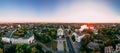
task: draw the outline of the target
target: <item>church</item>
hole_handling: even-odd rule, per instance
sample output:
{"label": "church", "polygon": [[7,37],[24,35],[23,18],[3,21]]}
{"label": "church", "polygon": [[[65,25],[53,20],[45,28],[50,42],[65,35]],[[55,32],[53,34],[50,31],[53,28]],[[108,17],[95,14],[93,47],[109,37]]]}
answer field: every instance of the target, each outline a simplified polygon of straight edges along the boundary
{"label": "church", "polygon": [[59,38],[63,38],[62,37],[64,34],[64,29],[63,31],[62,27],[59,27],[57,31],[57,35]]}

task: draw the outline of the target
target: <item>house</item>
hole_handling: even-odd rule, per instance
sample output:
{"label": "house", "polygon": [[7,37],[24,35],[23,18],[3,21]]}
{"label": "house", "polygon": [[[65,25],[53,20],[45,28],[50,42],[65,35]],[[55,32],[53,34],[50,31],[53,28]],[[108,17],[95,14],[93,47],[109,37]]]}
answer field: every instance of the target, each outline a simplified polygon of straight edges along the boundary
{"label": "house", "polygon": [[104,53],[120,53],[120,44],[116,44],[116,49],[112,49],[114,48],[112,46],[108,46],[104,48]]}
{"label": "house", "polygon": [[80,42],[81,42],[82,38],[86,35],[84,34],[80,36],[81,35],[79,35],[75,32],[74,31],[72,35],[76,36],[75,37],[75,41]]}
{"label": "house", "polygon": [[115,49],[114,53],[120,53],[120,43],[116,45],[116,49]]}
{"label": "house", "polygon": [[94,34],[98,34],[98,30],[93,27],[94,26],[89,26],[89,27],[86,25],[82,25],[79,30],[81,32],[85,29],[91,29],[92,30]]}
{"label": "house", "polygon": [[99,49],[99,44],[95,42],[91,42],[87,44],[87,47],[90,49],[95,50],[99,50],[100,48]]}
{"label": "house", "polygon": [[120,43],[116,45],[116,50],[120,50]]}
{"label": "house", "polygon": [[79,30],[81,32],[85,29],[90,29],[86,26],[88,25],[82,25]]}
{"label": "house", "polygon": [[113,53],[113,49],[114,50],[112,46],[108,46],[104,48],[104,53]]}

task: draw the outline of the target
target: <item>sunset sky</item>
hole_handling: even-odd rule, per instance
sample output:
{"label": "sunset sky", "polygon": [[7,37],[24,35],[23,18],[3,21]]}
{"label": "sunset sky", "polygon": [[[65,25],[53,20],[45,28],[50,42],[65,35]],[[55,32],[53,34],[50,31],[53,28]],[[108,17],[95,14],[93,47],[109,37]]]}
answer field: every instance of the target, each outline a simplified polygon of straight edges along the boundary
{"label": "sunset sky", "polygon": [[57,23],[55,22],[68,23],[79,23],[84,22],[89,23],[93,22],[98,23],[103,22],[101,23],[105,22],[103,23],[109,22],[120,23],[120,0],[0,0],[0,22],[2,23],[6,23],[11,22],[11,23],[15,22],[14,23],[18,22],[22,23],[23,22],[52,22]]}

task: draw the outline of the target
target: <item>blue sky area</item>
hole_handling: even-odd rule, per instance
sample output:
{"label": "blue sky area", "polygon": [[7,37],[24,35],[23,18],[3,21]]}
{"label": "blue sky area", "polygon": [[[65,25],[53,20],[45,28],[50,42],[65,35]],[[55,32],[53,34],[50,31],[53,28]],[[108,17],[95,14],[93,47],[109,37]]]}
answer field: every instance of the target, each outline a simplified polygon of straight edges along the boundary
{"label": "blue sky area", "polygon": [[[103,3],[109,7],[106,8],[111,9],[112,12],[119,16],[120,16],[120,0],[0,0],[0,22],[49,22],[53,21],[51,22],[56,22],[56,20],[59,20],[59,22],[62,22],[62,19],[65,19],[63,18],[67,19],[73,19],[73,23],[74,22],[78,22],[82,20],[76,20],[77,19],[83,19],[74,15],[73,17],[72,18],[70,17],[71,18],[65,18],[72,14],[68,14],[65,12],[69,12],[68,10],[71,8],[73,10],[69,10],[71,11],[74,11],[74,7],[76,9],[80,7],[83,7],[84,5],[82,3],[92,2],[97,3],[97,2],[102,4]],[[60,14],[65,14],[63,13],[67,14],[67,16],[66,14],[64,18],[64,15],[63,17],[60,21],[60,17],[59,13]],[[68,21],[64,20],[64,22],[72,22],[72,21]],[[78,12],[82,12],[80,10],[82,9],[78,9]],[[72,12],[74,13],[71,12],[73,14],[71,15],[75,14],[76,14],[76,12]],[[119,22],[120,18],[120,17],[119,17],[117,21]],[[74,21],[74,16],[75,16],[75,19]],[[81,21],[84,22],[84,20]],[[99,23],[101,21],[100,19]],[[98,7],[97,5],[96,7]],[[58,19],[57,17],[58,15]],[[96,19],[98,19],[97,17]],[[76,4],[77,3],[79,4]],[[33,21],[30,21],[31,20]],[[62,15],[61,16],[62,17]]]}

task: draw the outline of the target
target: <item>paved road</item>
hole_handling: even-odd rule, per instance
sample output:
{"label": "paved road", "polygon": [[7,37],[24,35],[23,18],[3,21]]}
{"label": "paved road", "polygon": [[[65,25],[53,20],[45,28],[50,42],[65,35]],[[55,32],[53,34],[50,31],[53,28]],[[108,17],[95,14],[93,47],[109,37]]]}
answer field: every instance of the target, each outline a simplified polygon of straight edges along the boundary
{"label": "paved road", "polygon": [[69,37],[67,36],[66,35],[66,39],[69,50],[69,53],[75,53],[74,49]]}
{"label": "paved road", "polygon": [[76,53],[71,42],[68,31],[64,31],[66,36],[65,35],[67,44],[69,51],[69,53]]}
{"label": "paved road", "polygon": [[80,53],[80,46],[81,46],[79,42],[74,42],[73,45],[74,49],[76,53]]}

